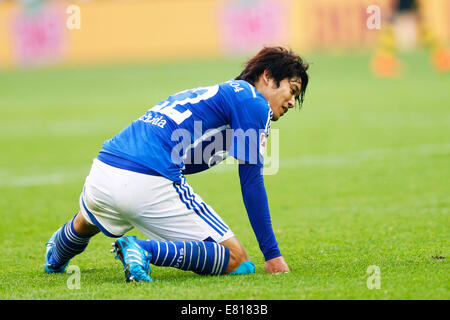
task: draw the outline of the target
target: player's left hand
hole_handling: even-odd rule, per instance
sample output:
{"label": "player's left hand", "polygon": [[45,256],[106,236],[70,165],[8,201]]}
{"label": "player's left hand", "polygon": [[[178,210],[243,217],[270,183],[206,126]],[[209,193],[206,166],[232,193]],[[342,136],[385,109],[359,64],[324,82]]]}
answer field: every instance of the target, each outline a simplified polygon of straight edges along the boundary
{"label": "player's left hand", "polygon": [[283,257],[281,255],[280,257],[274,258],[266,261],[265,264],[265,271],[268,273],[276,273],[274,274],[281,273],[286,273],[290,272],[289,268],[286,263]]}

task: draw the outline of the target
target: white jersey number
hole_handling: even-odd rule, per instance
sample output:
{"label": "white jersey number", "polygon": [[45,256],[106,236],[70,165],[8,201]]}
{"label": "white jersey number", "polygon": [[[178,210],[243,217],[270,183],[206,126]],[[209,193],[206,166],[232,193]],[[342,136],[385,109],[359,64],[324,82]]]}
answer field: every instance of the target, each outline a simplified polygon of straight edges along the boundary
{"label": "white jersey number", "polygon": [[174,121],[179,125],[180,124],[192,115],[192,113],[189,109],[181,107],[177,108],[183,110],[178,110],[174,107],[180,106],[184,106],[189,103],[190,104],[194,104],[199,102],[203,100],[206,100],[216,95],[220,86],[214,84],[214,86],[204,87],[182,91],[170,97],[162,103],[157,105],[151,109],[151,111],[158,112],[167,116]]}

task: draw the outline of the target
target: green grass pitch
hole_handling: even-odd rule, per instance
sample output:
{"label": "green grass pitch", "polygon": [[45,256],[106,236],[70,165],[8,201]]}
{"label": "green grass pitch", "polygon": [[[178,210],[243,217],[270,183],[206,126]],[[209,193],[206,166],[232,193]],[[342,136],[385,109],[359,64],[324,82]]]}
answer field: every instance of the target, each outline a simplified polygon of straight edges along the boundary
{"label": "green grass pitch", "polygon": [[[434,73],[424,52],[402,56],[407,69],[404,75],[396,79],[376,79],[368,71],[369,54],[311,55],[311,82],[302,110],[292,110],[280,121],[271,123],[280,133],[280,168],[278,174],[265,177],[274,229],[282,252],[291,270],[291,274],[271,275],[264,273],[264,261],[243,207],[236,166],[218,167],[188,178],[195,191],[223,217],[243,244],[256,265],[256,274],[251,276],[219,277],[202,276],[170,268],[153,267],[154,284],[125,284],[121,265],[109,252],[111,239],[101,234],[93,238],[86,251],[70,262],[81,269],[80,289],[68,289],[69,274],[46,275],[43,271],[45,244],[54,231],[78,211],[78,198],[91,163],[102,143],[170,94],[189,88],[225,81],[239,74],[244,60],[216,60],[88,68],[55,69],[0,73],[0,284],[0,299],[450,299],[449,263],[450,157],[450,75]],[[380,288],[368,289],[371,275],[366,272],[369,266],[378,266],[380,271]],[[133,230],[129,233],[142,237],[141,233]]]}

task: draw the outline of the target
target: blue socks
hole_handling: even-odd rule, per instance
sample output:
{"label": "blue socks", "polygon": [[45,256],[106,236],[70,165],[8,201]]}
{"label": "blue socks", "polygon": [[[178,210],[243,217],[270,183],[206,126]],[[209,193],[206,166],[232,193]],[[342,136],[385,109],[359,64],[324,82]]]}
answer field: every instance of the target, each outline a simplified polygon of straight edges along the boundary
{"label": "blue socks", "polygon": [[204,241],[168,241],[146,240],[136,240],[137,243],[145,250],[152,254],[151,263],[157,266],[167,266],[176,268],[187,271],[193,271],[199,274],[219,275],[224,274],[228,264],[230,256],[229,249],[221,245],[214,242]]}
{"label": "blue socks", "polygon": [[53,246],[49,260],[49,263],[56,267],[61,266],[67,263],[70,259],[84,251],[88,244],[90,236],[82,236],[77,233],[73,226],[74,217],[62,227],[56,237],[54,246]]}

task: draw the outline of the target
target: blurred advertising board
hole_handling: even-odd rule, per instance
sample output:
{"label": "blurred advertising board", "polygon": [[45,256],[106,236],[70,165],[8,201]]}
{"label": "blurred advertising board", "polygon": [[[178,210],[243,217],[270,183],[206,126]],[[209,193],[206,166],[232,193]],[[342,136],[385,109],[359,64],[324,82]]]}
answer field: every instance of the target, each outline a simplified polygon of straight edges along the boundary
{"label": "blurred advertising board", "polygon": [[[284,45],[303,52],[317,50],[350,50],[373,47],[380,29],[368,27],[368,21],[376,11],[367,10],[372,6],[378,7],[381,21],[391,15],[393,0],[177,0],[21,0],[0,0],[0,68],[19,68],[54,64],[63,65],[107,63],[230,56],[237,55],[250,55],[265,45]],[[436,29],[438,34],[446,40],[450,39],[450,0],[433,0],[428,2],[424,15]]]}

